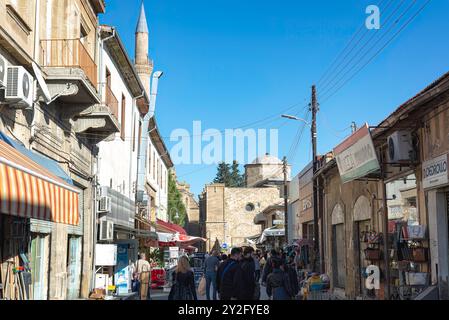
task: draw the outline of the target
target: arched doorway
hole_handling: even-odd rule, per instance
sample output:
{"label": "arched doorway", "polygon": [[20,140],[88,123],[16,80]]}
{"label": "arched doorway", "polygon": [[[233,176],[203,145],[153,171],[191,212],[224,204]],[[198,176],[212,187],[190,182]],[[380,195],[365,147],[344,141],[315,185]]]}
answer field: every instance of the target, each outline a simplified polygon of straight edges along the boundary
{"label": "arched doorway", "polygon": [[334,208],[331,215],[332,227],[332,261],[333,283],[335,287],[344,289],[346,281],[346,253],[345,234],[344,221],[345,223],[343,207],[338,203]]}
{"label": "arched doorway", "polygon": [[364,295],[365,293],[364,277],[362,277],[363,272],[367,266],[371,265],[372,261],[367,260],[365,256],[365,251],[368,247],[368,243],[364,239],[364,234],[372,230],[371,219],[371,204],[366,196],[360,196],[357,200],[354,205],[353,213],[355,242],[355,253],[356,275],[357,291],[360,295]]}

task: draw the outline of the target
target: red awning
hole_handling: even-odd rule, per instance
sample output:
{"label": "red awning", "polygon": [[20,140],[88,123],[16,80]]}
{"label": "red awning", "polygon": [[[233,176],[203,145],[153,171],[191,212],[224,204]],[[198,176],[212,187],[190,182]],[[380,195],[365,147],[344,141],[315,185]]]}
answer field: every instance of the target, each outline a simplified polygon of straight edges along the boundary
{"label": "red awning", "polygon": [[157,231],[172,233],[178,233],[182,235],[187,235],[187,232],[181,226],[167,222],[163,221],[164,220],[157,219],[156,227]]}
{"label": "red awning", "polygon": [[79,199],[79,190],[70,185],[18,151],[6,143],[0,140],[0,213],[14,216],[44,220],[71,225],[78,225],[80,220],[78,207]]}

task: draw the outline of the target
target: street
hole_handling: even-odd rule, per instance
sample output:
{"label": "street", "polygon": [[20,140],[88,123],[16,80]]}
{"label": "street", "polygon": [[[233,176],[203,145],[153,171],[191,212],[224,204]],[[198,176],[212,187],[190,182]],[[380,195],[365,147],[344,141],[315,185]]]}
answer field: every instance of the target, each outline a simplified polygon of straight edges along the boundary
{"label": "street", "polygon": [[[163,292],[165,291],[161,289],[151,290],[151,300],[153,300],[157,301],[157,300],[161,301],[168,300],[168,298],[169,292]],[[266,293],[266,288],[262,286],[261,287],[261,299],[259,300],[268,300],[268,297]],[[198,300],[206,300],[206,297],[198,297]]]}

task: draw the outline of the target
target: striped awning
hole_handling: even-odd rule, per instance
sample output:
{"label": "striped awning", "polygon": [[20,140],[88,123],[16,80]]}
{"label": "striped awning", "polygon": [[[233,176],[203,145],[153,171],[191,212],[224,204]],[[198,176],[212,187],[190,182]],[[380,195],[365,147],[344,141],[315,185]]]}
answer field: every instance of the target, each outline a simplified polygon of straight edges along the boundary
{"label": "striped awning", "polygon": [[65,224],[72,225],[79,225],[79,190],[64,181],[24,155],[0,139],[0,213],[25,218],[31,218]]}

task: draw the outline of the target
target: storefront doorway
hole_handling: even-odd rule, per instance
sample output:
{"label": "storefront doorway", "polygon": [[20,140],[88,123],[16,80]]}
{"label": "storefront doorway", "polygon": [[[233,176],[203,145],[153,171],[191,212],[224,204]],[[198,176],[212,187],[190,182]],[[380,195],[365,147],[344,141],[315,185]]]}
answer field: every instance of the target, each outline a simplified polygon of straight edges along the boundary
{"label": "storefront doorway", "polygon": [[67,270],[68,274],[67,289],[67,299],[70,300],[78,299],[80,296],[80,290],[81,268],[81,237],[75,236],[69,236],[68,243],[68,265]]}
{"label": "storefront doorway", "polygon": [[332,263],[333,283],[334,287],[344,289],[346,286],[346,241],[345,232],[344,215],[343,210],[340,204],[337,204],[333,209],[331,218],[332,222],[332,261],[335,263]]}
{"label": "storefront doorway", "polygon": [[33,287],[33,300],[48,300],[48,280],[49,258],[49,241],[50,235],[32,233],[31,252],[31,264]]}
{"label": "storefront doorway", "polygon": [[[353,213],[354,227],[354,242],[355,246],[354,255],[355,269],[356,273],[355,277],[356,281],[356,289],[360,295],[364,297],[368,296],[373,297],[372,292],[368,292],[365,290],[366,268],[370,265],[379,265],[380,255],[380,251],[379,246],[368,242],[367,234],[373,234],[377,232],[372,228],[371,217],[372,206],[369,200],[366,196],[360,196],[354,205]],[[375,252],[379,253],[377,257],[373,253]],[[366,253],[369,249],[371,254]]]}

